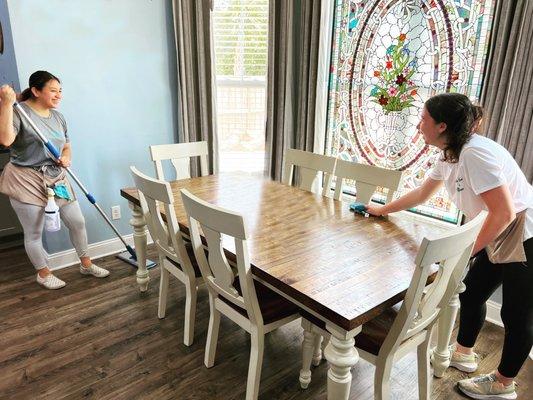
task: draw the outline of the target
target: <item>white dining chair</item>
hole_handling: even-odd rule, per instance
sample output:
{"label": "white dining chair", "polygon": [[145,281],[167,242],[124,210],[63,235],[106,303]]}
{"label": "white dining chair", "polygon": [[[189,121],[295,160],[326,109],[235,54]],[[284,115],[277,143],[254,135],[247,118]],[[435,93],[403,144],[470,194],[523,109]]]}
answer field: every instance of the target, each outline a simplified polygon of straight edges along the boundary
{"label": "white dining chair", "polygon": [[[360,357],[376,366],[374,381],[374,398],[380,400],[390,399],[390,376],[393,362],[398,361],[412,350],[417,349],[419,399],[430,399],[430,379],[429,348],[432,329],[441,313],[460,284],[475,242],[486,215],[484,211],[474,219],[464,225],[433,239],[424,238],[420,246],[415,262],[416,268],[403,302],[391,307],[374,319],[363,325],[362,330],[354,339]],[[304,333],[302,368],[300,375],[300,383],[303,388],[307,387],[311,380],[311,363],[318,364],[321,358],[320,343],[321,336],[328,335],[324,323],[309,313],[301,310]],[[427,287],[428,278],[438,266],[438,270],[433,282]]]}
{"label": "white dining chair", "polygon": [[354,180],[356,184],[356,198],[358,202],[366,204],[370,201],[378,186],[388,189],[386,200],[386,204],[392,200],[394,193],[398,189],[402,175],[401,171],[387,169],[339,159],[337,161],[335,171],[336,181],[334,197],[336,200],[340,200],[342,196],[344,179]]}
{"label": "white dining chair", "polygon": [[[297,307],[262,284],[253,280],[247,246],[247,230],[242,216],[238,214],[207,203],[182,188],[181,193],[184,207],[188,215],[191,239],[201,272],[209,291],[210,315],[204,362],[208,369],[214,365],[221,313],[251,334],[251,350],[246,390],[246,400],[257,399],[258,395],[264,348],[264,335],[273,330],[298,318],[299,316]],[[222,246],[225,243],[235,248],[235,260],[238,274],[236,278]],[[209,257],[206,257],[200,233],[200,228],[206,240]],[[222,242],[224,237],[228,238],[226,242]]]}
{"label": "white dining chair", "polygon": [[337,159],[333,157],[318,154],[294,149],[286,149],[282,179],[283,184],[289,185],[292,184],[295,167],[298,167],[300,178],[299,188],[309,191],[312,191],[320,172],[324,173],[324,181],[321,193],[325,196],[329,193]]}
{"label": "white dining chair", "polygon": [[208,145],[206,141],[172,144],[154,145],[150,146],[150,152],[152,160],[155,163],[156,175],[159,180],[165,180],[162,161],[169,160],[174,167],[176,174],[176,179],[184,179],[191,178],[190,167],[190,161],[192,157],[200,157],[200,176],[205,176],[209,174],[208,163]]}
{"label": "white dining chair", "polygon": [[[136,186],[138,190],[143,213],[150,234],[157,248],[161,270],[159,295],[158,318],[165,318],[170,273],[185,285],[186,294],[184,332],[184,345],[189,346],[193,343],[198,286],[203,283],[198,265],[194,256],[192,244],[184,241],[181,234],[174,209],[174,197],[169,183],[151,178],[138,171],[135,167],[131,166],[130,169]],[[158,201],[163,207],[165,219],[161,217]]]}

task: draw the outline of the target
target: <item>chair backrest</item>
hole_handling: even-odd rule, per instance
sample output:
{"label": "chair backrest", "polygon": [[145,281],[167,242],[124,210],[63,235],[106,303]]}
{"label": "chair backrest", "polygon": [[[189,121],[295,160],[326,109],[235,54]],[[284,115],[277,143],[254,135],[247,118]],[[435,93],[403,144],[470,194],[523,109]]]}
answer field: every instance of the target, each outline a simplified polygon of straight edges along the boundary
{"label": "chair backrest", "polygon": [[300,182],[299,187],[304,190],[311,191],[316,180],[319,172],[324,172],[324,184],[322,188],[322,195],[327,195],[330,189],[332,178],[335,168],[336,158],[309,152],[293,149],[287,149],[285,156],[282,180],[283,183],[289,185],[292,183],[294,174],[294,167],[299,167]]}
{"label": "chair backrest", "polygon": [[190,159],[193,157],[200,157],[200,172],[201,176],[205,176],[209,174],[208,165],[208,146],[206,141],[183,143],[172,144],[154,145],[150,146],[150,154],[155,166],[157,178],[161,180],[165,180],[162,165],[162,161],[166,160],[170,160],[176,171],[176,179],[183,179],[190,178]]}
{"label": "chair backrest", "polygon": [[[247,234],[242,215],[233,212],[208,203],[200,199],[185,189],[181,189],[181,193],[183,204],[189,218],[190,235],[195,255],[203,277],[212,296],[216,297],[221,296],[232,303],[245,310],[251,322],[257,324],[263,323],[250,266],[247,244]],[[235,286],[235,276],[222,247],[223,234],[234,240],[238,277],[242,294],[238,292]],[[205,254],[200,234],[200,227],[207,242],[208,258]]]}
{"label": "chair backrest", "polygon": [[388,189],[386,203],[390,202],[401,181],[402,173],[401,171],[392,170],[338,159],[336,164],[335,175],[337,179],[336,182],[334,198],[337,200],[341,200],[343,183],[344,179],[356,180],[356,195],[357,201],[366,204],[370,201],[378,186],[383,187]]}
{"label": "chair backrest", "polygon": [[[442,309],[446,306],[461,282],[466,267],[468,263],[477,237],[487,214],[483,210],[476,218],[461,227],[455,228],[437,238],[432,240],[424,238],[416,258],[416,269],[400,310],[380,351],[387,355],[395,348],[410,338],[426,329],[430,328],[436,321]],[[438,263],[438,271],[434,281],[426,288],[427,279],[435,263]]]}
{"label": "chair backrest", "polygon": [[[194,271],[187,253],[174,210],[174,200],[171,188],[169,183],[151,178],[145,175],[132,166],[129,166],[140,197],[141,206],[150,234],[160,253],[163,254],[181,265],[183,271],[187,274],[192,274],[191,278],[194,277]],[[158,201],[163,206],[166,222],[161,216]]]}

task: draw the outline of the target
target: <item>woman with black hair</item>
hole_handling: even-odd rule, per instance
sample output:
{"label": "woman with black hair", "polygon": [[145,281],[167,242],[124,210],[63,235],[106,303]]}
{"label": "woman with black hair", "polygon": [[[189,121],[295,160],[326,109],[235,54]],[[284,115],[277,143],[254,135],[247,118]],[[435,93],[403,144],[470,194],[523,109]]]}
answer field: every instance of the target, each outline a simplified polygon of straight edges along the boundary
{"label": "woman with black hair", "polygon": [[66,122],[62,114],[56,110],[62,97],[60,80],[49,72],[37,71],[30,76],[29,87],[20,96],[21,106],[41,131],[60,152],[60,159],[56,161],[52,159],[32,127],[13,108],[17,96],[12,88],[6,85],[0,87],[0,144],[10,148],[10,160],[0,177],[0,192],[7,195],[23,227],[25,248],[29,258],[37,271],[36,282],[48,289],[58,289],[65,286],[65,282],[54,276],[50,271],[42,244],[42,234],[44,222],[44,211],[47,201],[47,188],[52,188],[57,195],[56,201],[60,209],[61,219],[68,228],[70,237],[80,259],[80,272],[85,275],[92,275],[100,278],[109,275],[108,271],[93,264],[88,255],[88,244],[84,218],[71,186],[66,176],[65,168],[71,165],[71,149]]}
{"label": "woman with black hair", "polygon": [[452,200],[468,219],[472,219],[482,210],[487,210],[488,214],[476,241],[473,251],[475,257],[464,281],[466,289],[460,296],[460,323],[457,343],[451,346],[451,366],[465,372],[474,372],[478,365],[478,358],[472,349],[485,319],[486,311],[486,302],[499,286],[503,285],[502,318],[505,328],[505,336],[501,360],[497,370],[493,373],[459,381],[458,385],[461,391],[472,398],[481,399],[516,399],[514,379],[530,353],[533,342],[533,188],[528,182],[514,159],[505,148],[493,141],[476,133],[482,117],[482,108],[473,105],[465,95],[454,93],[447,93],[432,97],[425,104],[417,127],[423,135],[426,143],[442,150],[441,156],[425,181],[420,187],[386,205],[367,204],[369,214],[378,216],[410,208],[425,202],[444,184]]}

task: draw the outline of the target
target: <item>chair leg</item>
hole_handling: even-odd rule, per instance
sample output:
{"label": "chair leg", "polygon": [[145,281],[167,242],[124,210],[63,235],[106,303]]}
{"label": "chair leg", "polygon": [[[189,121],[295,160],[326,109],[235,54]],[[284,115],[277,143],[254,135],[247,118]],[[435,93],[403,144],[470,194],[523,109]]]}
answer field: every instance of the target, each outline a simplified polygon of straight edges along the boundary
{"label": "chair leg", "polygon": [[325,348],[326,348],[329,343],[331,337],[329,336],[327,336],[323,338],[322,345],[322,350],[323,352]]}
{"label": "chair leg", "polygon": [[314,345],[313,357],[312,364],[315,366],[319,366],[321,361],[323,357],[322,348],[322,343],[323,339],[322,335],[318,334],[315,334],[314,338],[314,342],[313,347]]}
{"label": "chair leg", "polygon": [[311,365],[313,358],[314,347],[315,339],[315,335],[312,331],[312,323],[303,318],[302,319],[302,327],[304,330],[303,334],[302,351],[302,367],[300,371],[299,378],[300,384],[303,389],[306,389],[311,381]]}
{"label": "chair leg", "polygon": [[159,300],[158,307],[158,318],[162,319],[165,317],[168,291],[169,281],[169,271],[165,269],[163,262],[160,259],[160,268],[161,272],[160,279]]}
{"label": "chair leg", "polygon": [[247,382],[246,395],[246,400],[257,400],[259,391],[261,373],[264,349],[264,332],[256,326],[251,331],[251,349]]}
{"label": "chair leg", "polygon": [[220,313],[215,307],[214,300],[211,294],[209,294],[210,314],[209,324],[208,329],[208,334],[206,344],[206,349],[204,359],[204,363],[207,368],[211,368],[214,364],[215,357],[220,323]]}
{"label": "chair leg", "polygon": [[429,349],[430,345],[430,337],[429,332],[426,340],[417,347],[418,380],[419,392],[419,399],[424,400],[429,400],[430,398],[431,387],[430,384],[431,380],[430,375]]}
{"label": "chair leg", "polygon": [[375,374],[374,381],[374,400],[388,400],[390,397],[390,378],[392,367],[392,359],[387,358],[384,360],[380,360],[378,357]]}
{"label": "chair leg", "polygon": [[194,334],[195,320],[197,297],[197,287],[195,282],[189,282],[185,284],[186,292],[185,316],[184,335],[184,343],[186,346],[190,346],[194,339]]}

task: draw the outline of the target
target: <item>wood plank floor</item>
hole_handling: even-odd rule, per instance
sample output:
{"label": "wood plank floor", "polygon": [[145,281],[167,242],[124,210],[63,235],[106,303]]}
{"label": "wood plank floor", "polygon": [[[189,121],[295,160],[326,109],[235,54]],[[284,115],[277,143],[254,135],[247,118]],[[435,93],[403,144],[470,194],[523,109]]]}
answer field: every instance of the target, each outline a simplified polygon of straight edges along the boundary
{"label": "wood plank floor", "polygon": [[[102,280],[80,275],[75,267],[60,270],[56,274],[67,282],[67,286],[57,291],[48,291],[35,284],[34,272],[21,248],[0,251],[0,399],[244,399],[249,352],[249,336],[223,316],[215,366],[208,370],[203,365],[204,348],[209,314],[206,289],[201,288],[199,295],[195,341],[191,348],[182,345],[183,327],[184,289],[176,280],[171,280],[167,317],[162,320],[157,319],[158,268],[151,271],[151,281],[148,292],[141,294],[136,284],[133,268],[111,256],[98,260],[99,264],[111,270],[111,276]],[[298,379],[300,364],[301,329],[298,321],[268,335],[265,342],[265,353],[259,399],[326,399],[327,366],[325,362],[313,370],[313,380],[306,392],[300,389]],[[392,387],[393,399],[416,399],[416,356],[412,354],[398,362],[393,370]],[[489,372],[497,366],[504,329],[487,323],[483,329],[477,349],[481,356],[480,372]],[[373,367],[361,360],[353,371],[351,399],[373,399]],[[444,378],[433,380],[433,399],[462,399],[453,383],[468,375],[451,369]],[[519,398],[529,398],[527,392],[533,389],[533,362],[529,358],[517,379]],[[152,248],[149,253],[152,259],[157,259]]]}

